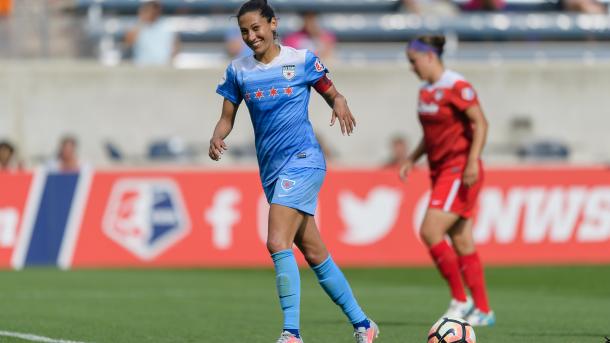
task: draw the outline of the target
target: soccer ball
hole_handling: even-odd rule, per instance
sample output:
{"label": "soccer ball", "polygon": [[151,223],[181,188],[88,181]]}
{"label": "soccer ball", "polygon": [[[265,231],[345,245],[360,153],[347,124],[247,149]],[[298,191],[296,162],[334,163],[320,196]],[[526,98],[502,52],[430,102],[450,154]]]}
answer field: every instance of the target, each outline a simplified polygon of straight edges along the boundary
{"label": "soccer ball", "polygon": [[472,326],[467,322],[462,319],[445,317],[440,319],[433,325],[428,334],[428,343],[476,343],[476,337]]}

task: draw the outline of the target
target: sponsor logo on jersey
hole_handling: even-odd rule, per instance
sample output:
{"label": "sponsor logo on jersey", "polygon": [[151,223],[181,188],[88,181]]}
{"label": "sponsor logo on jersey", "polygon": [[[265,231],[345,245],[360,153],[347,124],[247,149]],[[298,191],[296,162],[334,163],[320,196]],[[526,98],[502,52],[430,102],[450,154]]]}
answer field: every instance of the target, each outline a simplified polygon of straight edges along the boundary
{"label": "sponsor logo on jersey", "polygon": [[287,191],[291,189],[292,189],[296,182],[294,180],[286,179],[282,179],[281,182],[281,186],[283,190]]}
{"label": "sponsor logo on jersey", "polygon": [[468,101],[472,101],[475,97],[475,93],[473,89],[469,87],[467,87],[461,90],[461,96],[464,100]]}
{"label": "sponsor logo on jersey", "polygon": [[282,67],[282,71],[283,77],[287,80],[292,80],[296,75],[296,66],[294,65],[285,65],[283,66]]}
{"label": "sponsor logo on jersey", "polygon": [[429,115],[436,114],[439,110],[439,105],[435,103],[430,103],[420,102],[418,106],[418,112],[421,114],[425,114]]}
{"label": "sponsor logo on jersey", "polygon": [[317,57],[314,64],[316,72],[321,72],[325,70],[326,68]]}
{"label": "sponsor logo on jersey", "polygon": [[146,260],[152,259],[175,244],[187,234],[190,228],[187,214],[184,207],[181,192],[173,180],[164,178],[148,179],[129,178],[118,181],[113,188],[106,210],[103,225],[103,232],[114,241],[141,259]]}
{"label": "sponsor logo on jersey", "polygon": [[444,94],[443,90],[436,90],[434,94],[434,99],[437,101],[439,101],[443,98]]}

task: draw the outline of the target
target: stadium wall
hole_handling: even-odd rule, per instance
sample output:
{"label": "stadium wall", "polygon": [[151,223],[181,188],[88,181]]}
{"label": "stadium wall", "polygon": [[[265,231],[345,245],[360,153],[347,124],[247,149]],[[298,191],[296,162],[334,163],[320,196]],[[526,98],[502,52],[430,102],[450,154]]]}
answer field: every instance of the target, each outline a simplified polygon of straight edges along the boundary
{"label": "stadium wall", "polygon": [[[270,260],[265,247],[268,207],[256,171],[162,170],[102,171],[84,170],[80,173],[54,174],[40,171],[0,175],[0,268],[21,268],[29,266],[59,266],[64,268],[113,267],[234,267],[270,266]],[[475,219],[474,236],[484,261],[491,265],[557,264],[610,264],[610,171],[606,168],[555,168],[488,168]],[[394,170],[379,171],[356,169],[330,170],[320,196],[316,219],[322,235],[338,264],[355,266],[410,266],[431,264],[428,254],[419,240],[417,231],[429,200],[427,170],[416,169],[406,184],[400,182]]]}
{"label": "stadium wall", "polygon": [[[113,141],[121,148],[131,164],[145,161],[147,148],[151,140],[179,137],[201,154],[188,163],[211,164],[207,157],[207,142],[219,115],[222,100],[215,93],[215,87],[223,73],[223,68],[192,70],[160,69],[142,69],[127,67],[109,68],[87,63],[50,62],[0,63],[0,136],[16,141],[21,153],[30,164],[52,155],[59,137],[68,131],[80,137],[82,157],[97,167],[110,164],[101,144],[107,140]],[[610,86],[610,64],[592,62],[588,64],[572,63],[535,64],[531,63],[471,64],[449,65],[465,75],[476,87],[491,124],[487,157],[492,161],[499,159],[493,147],[505,147],[515,142],[508,124],[514,117],[532,117],[535,136],[565,141],[573,150],[573,162],[610,162],[610,146],[607,133],[610,126],[610,98],[606,95]],[[388,139],[398,133],[406,134],[414,145],[421,135],[415,112],[418,83],[405,63],[379,65],[330,65],[331,74],[340,91],[345,94],[358,121],[357,133],[350,138],[340,136],[338,127],[329,128],[330,111],[319,97],[313,97],[311,104],[311,119],[318,133],[338,155],[340,162],[350,166],[380,164],[387,156]],[[253,140],[250,120],[242,107],[238,116],[235,129],[228,141],[230,146],[240,147],[251,145]]]}

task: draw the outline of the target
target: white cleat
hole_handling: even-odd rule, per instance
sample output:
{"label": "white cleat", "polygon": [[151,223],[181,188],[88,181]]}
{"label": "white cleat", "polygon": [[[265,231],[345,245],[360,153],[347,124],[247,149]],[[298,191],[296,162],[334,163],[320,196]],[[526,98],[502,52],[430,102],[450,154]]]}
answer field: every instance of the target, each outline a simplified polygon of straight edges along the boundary
{"label": "white cleat", "polygon": [[369,319],[370,324],[370,328],[366,329],[364,327],[360,327],[354,330],[354,336],[356,340],[356,343],[371,343],[378,337],[379,333],[379,329],[376,323]]}
{"label": "white cleat", "polygon": [[287,331],[283,331],[281,334],[280,338],[278,339],[276,343],[303,343],[303,340],[300,338],[295,337],[293,334]]}
{"label": "white cleat", "polygon": [[474,307],[472,299],[469,296],[465,302],[463,302],[454,299],[451,300],[449,307],[442,317],[455,318],[466,319],[467,316],[473,311]]}
{"label": "white cleat", "polygon": [[495,315],[493,311],[486,313],[480,310],[475,308],[465,319],[470,325],[474,327],[476,326],[480,327],[481,326],[493,326],[496,321]]}

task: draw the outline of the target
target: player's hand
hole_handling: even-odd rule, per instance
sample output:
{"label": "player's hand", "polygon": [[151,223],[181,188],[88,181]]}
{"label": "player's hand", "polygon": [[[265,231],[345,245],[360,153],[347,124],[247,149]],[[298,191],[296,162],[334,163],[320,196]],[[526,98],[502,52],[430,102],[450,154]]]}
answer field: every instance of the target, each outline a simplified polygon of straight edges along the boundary
{"label": "player's hand", "polygon": [[338,119],[341,129],[342,134],[345,135],[346,134],[351,135],[356,125],[356,121],[349,108],[346,99],[342,96],[337,96],[334,102],[332,115],[331,119],[330,126],[333,126],[336,120]]}
{"label": "player's hand", "polygon": [[227,145],[225,144],[224,140],[218,137],[212,137],[210,140],[209,153],[209,157],[213,160],[217,161],[220,160],[222,155],[223,155],[224,151],[228,149]]}
{"label": "player's hand", "polygon": [[462,183],[467,187],[469,187],[473,185],[478,181],[479,171],[479,166],[478,161],[474,161],[472,162],[468,162],[465,169],[464,170],[462,178]]}
{"label": "player's hand", "polygon": [[411,171],[413,169],[414,163],[411,159],[408,159],[401,167],[399,173],[399,175],[402,181],[405,181],[408,175]]}

